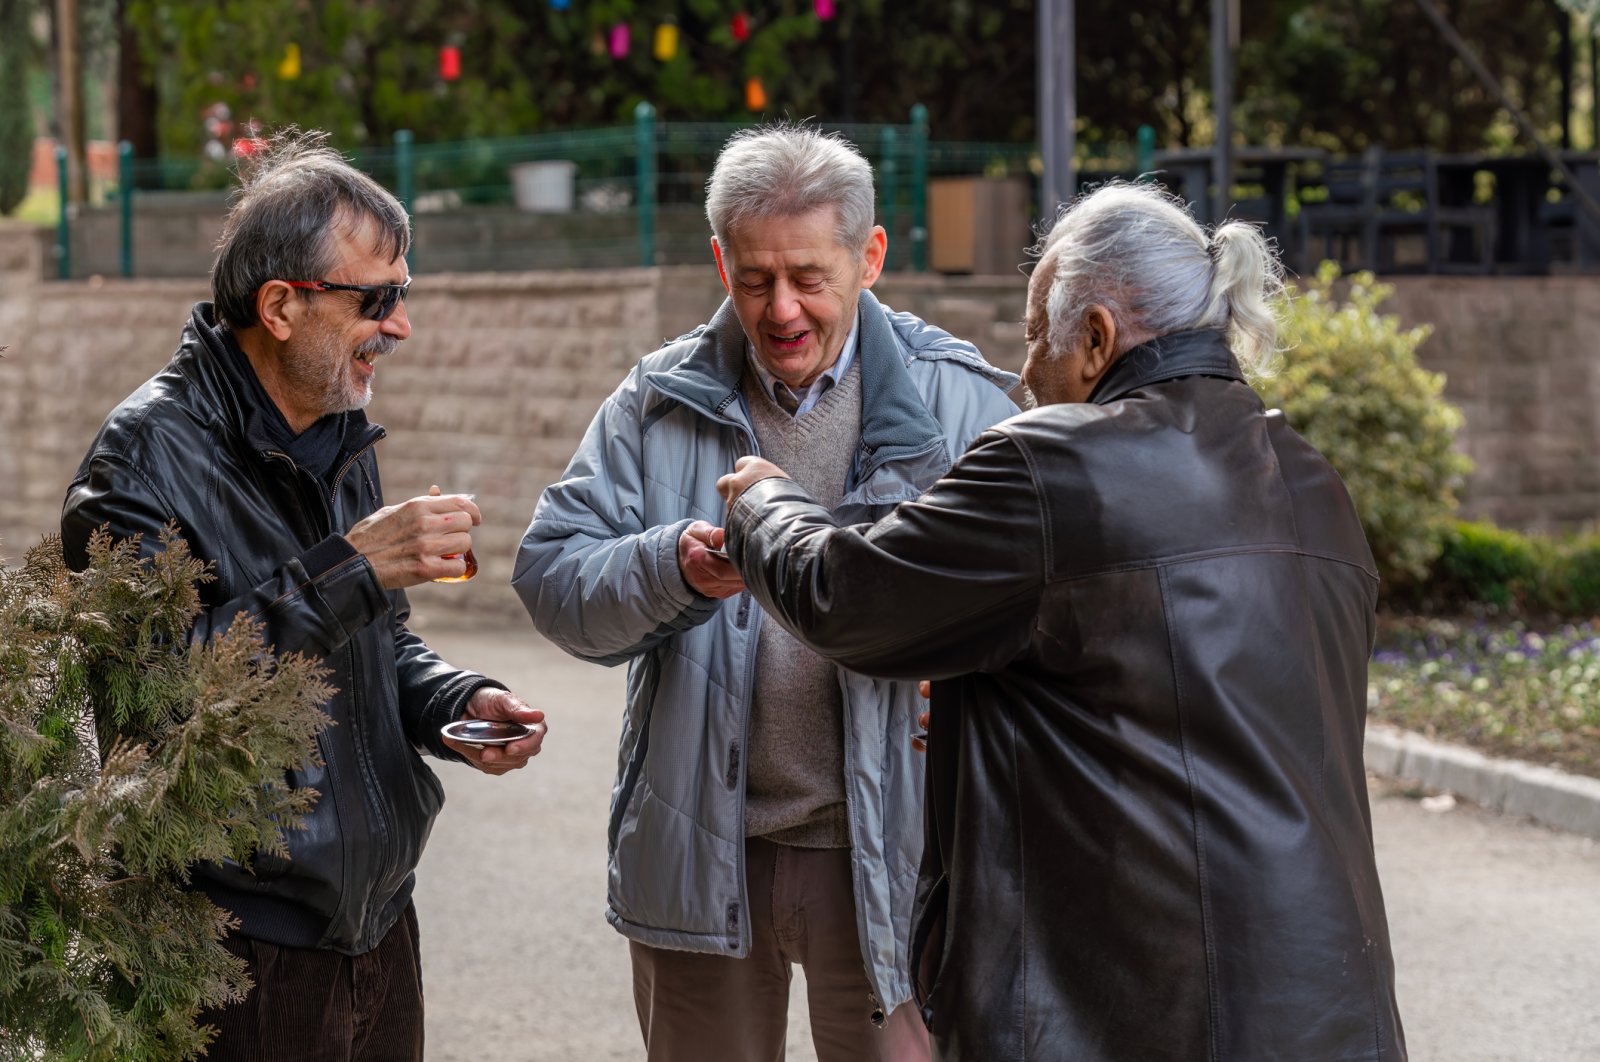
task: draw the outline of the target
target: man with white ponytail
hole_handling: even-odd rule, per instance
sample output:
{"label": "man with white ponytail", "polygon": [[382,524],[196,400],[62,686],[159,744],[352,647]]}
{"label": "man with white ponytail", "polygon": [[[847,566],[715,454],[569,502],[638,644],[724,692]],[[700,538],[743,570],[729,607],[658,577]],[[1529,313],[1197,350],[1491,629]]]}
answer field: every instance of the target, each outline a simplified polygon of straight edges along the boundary
{"label": "man with white ponytail", "polygon": [[1355,512],[1335,470],[1245,383],[1277,349],[1272,299],[1282,286],[1272,251],[1253,227],[1232,221],[1208,234],[1162,191],[1116,183],[1079,199],[1044,238],[1029,287],[1024,378],[1040,404],[983,434],[937,485],[873,525],[843,526],[771,463],[747,457],[722,481],[729,552],[765,611],[823,656],[867,675],[932,677],[927,829],[910,956],[936,1059],[1105,1061],[1404,1060],[1385,912],[1373,855],[1361,746],[1378,577]]}

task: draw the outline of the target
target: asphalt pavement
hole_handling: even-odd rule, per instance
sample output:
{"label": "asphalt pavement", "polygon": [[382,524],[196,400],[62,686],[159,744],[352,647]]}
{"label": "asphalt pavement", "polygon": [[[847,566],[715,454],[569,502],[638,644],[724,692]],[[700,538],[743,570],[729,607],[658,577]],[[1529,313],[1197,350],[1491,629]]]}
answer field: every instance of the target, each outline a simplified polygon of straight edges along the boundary
{"label": "asphalt pavement", "polygon": [[[632,1000],[626,943],[604,920],[607,814],[623,701],[625,669],[593,666],[563,655],[524,624],[508,630],[420,630],[450,660],[497,677],[547,713],[551,729],[541,755],[519,772],[493,779],[456,764],[437,765],[449,797],[417,874],[430,1062],[599,1062],[644,1057]],[[1373,782],[1374,839],[1390,917],[1401,1009],[1413,1062],[1595,1062],[1600,1056],[1600,842],[1446,799],[1425,801],[1391,782]],[[813,1060],[798,975],[791,1008],[789,1060]]]}

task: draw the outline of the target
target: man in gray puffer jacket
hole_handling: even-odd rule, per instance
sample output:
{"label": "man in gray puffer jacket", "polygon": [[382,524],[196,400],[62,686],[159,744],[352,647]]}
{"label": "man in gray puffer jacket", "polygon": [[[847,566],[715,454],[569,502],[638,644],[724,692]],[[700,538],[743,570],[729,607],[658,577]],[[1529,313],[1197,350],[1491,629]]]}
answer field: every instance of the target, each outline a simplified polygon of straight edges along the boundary
{"label": "man in gray puffer jacket", "polygon": [[800,478],[845,521],[872,521],[931,485],[980,432],[1016,411],[1006,394],[1018,378],[989,366],[973,346],[877,302],[868,291],[883,268],[887,236],[874,224],[872,170],[852,145],[812,129],[783,125],[737,134],[724,149],[708,185],[707,210],[718,269],[730,297],[707,325],[643,358],[600,409],[562,479],[543,493],[521,547],[513,581],[540,632],[575,656],[605,664],[629,662],[629,689],[610,818],[608,920],[631,941],[635,998],[649,1059],[782,1060],[791,964],[803,966],[819,1060],[927,1058],[927,1032],[909,998],[908,927],[922,838],[922,762],[911,741],[923,703],[912,682],[869,679],[824,661],[763,617],[720,548],[718,480],[743,454],[766,454]]}

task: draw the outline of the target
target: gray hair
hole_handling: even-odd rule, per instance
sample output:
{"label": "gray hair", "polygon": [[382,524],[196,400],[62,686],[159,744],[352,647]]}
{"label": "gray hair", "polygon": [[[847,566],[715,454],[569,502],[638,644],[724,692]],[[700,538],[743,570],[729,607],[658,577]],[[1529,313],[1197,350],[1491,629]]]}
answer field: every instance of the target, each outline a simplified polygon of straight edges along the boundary
{"label": "gray hair", "polygon": [[706,215],[718,243],[727,248],[729,231],[744,221],[760,218],[794,217],[827,207],[837,208],[836,241],[860,256],[874,222],[875,200],[872,169],[857,148],[839,134],[826,134],[814,127],[780,123],[741,131],[731,137],[720,154],[707,183]]}
{"label": "gray hair", "polygon": [[326,145],[327,133],[312,131],[303,133],[291,126],[270,139],[265,150],[247,161],[237,195],[223,225],[212,275],[212,292],[218,318],[236,329],[256,325],[255,295],[261,286],[271,280],[317,280],[333,266],[335,226],[351,232],[365,220],[373,221],[374,252],[392,261],[405,253],[410,243],[409,219],[398,200],[371,178]]}
{"label": "gray hair", "polygon": [[1230,347],[1246,372],[1265,372],[1278,349],[1274,299],[1283,291],[1282,268],[1268,242],[1253,224],[1227,220],[1208,234],[1187,212],[1181,200],[1152,184],[1108,183],[1081,197],[1064,210],[1036,248],[1040,267],[1051,264],[1054,270],[1046,298],[1049,351],[1058,357],[1077,339],[1085,311],[1095,303],[1105,307],[1124,334],[1159,336],[1188,329],[1224,330]]}

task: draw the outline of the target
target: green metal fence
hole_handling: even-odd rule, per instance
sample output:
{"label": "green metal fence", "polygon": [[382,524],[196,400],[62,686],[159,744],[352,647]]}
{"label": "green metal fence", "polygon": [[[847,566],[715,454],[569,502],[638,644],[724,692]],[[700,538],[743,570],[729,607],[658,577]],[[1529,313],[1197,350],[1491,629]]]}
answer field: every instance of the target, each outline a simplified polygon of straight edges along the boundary
{"label": "green metal fence", "polygon": [[[704,186],[718,153],[741,124],[659,121],[649,104],[639,104],[632,125],[442,143],[418,143],[403,130],[391,145],[356,151],[351,160],[397,194],[415,219],[411,271],[467,271],[704,263],[708,256],[708,233],[703,214]],[[104,205],[62,215],[57,241],[58,275],[197,276],[209,271],[218,225],[238,176],[224,160],[134,161],[124,148],[120,183]],[[854,142],[877,170],[880,221],[891,232],[889,268],[925,270],[928,264],[927,184],[946,176],[1038,176],[1038,151],[1032,144],[932,141],[927,110],[918,105],[903,125],[823,124]],[[1092,156],[1084,175],[1134,172],[1134,157]]]}

